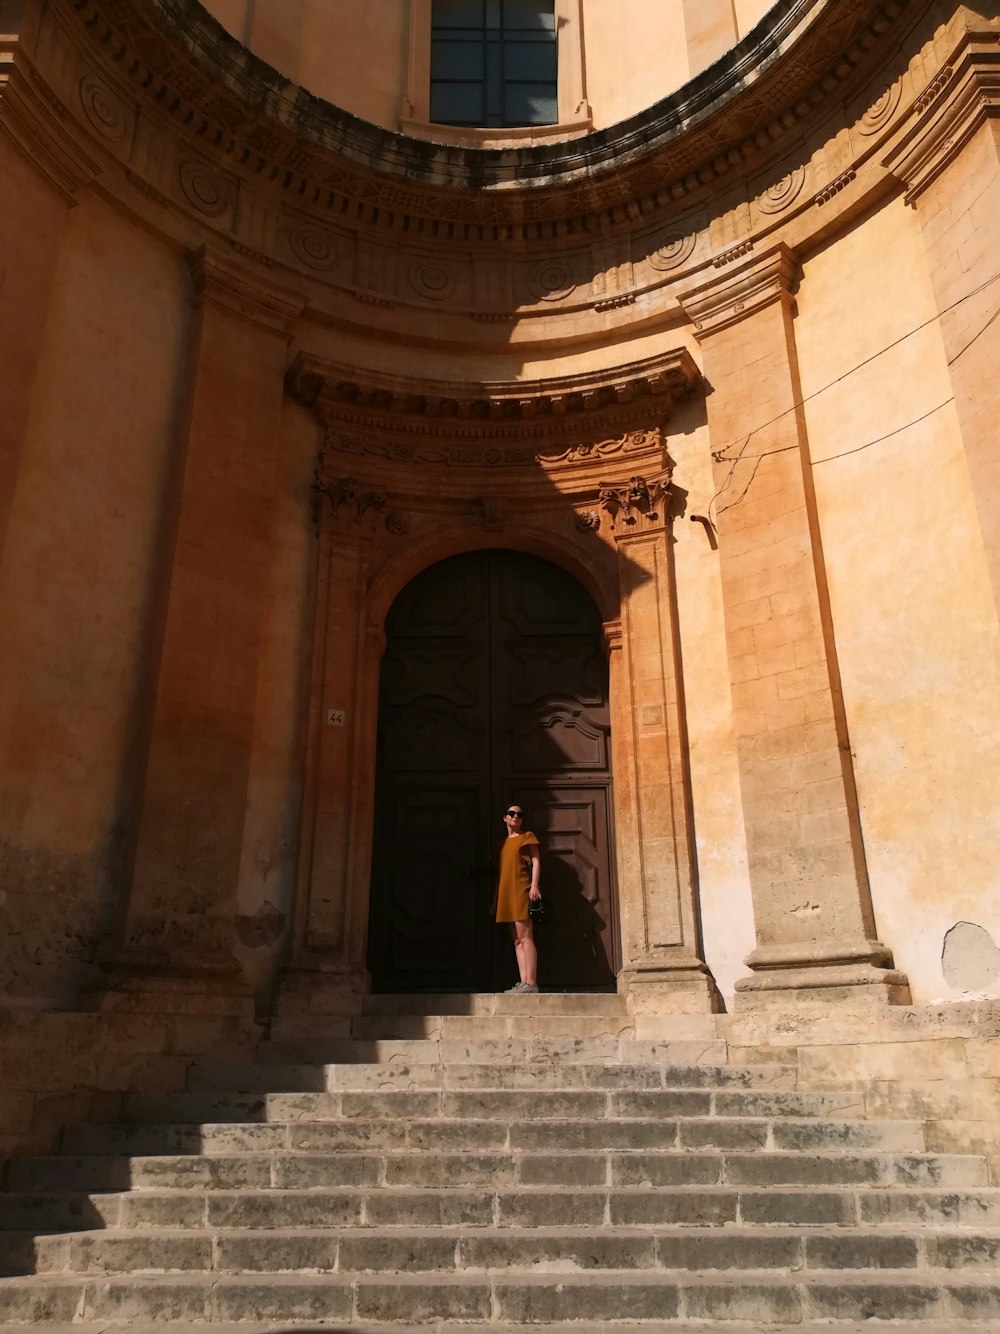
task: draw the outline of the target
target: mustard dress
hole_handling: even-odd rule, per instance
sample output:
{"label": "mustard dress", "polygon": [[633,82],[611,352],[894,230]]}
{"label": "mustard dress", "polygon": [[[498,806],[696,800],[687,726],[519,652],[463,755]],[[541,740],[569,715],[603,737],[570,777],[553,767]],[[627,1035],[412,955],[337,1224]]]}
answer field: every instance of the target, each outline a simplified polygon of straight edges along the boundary
{"label": "mustard dress", "polygon": [[540,845],[537,838],[532,832],[527,831],[506,837],[501,849],[499,860],[499,873],[496,918],[497,923],[529,920],[528,896],[531,883],[531,859],[527,852],[530,847]]}

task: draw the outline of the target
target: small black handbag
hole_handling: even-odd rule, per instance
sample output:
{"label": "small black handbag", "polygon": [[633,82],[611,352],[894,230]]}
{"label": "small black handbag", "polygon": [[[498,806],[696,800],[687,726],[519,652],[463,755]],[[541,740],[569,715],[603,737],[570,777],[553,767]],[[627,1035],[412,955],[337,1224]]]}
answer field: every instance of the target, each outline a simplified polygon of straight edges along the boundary
{"label": "small black handbag", "polygon": [[540,898],[538,900],[529,900],[529,917],[532,922],[538,925],[544,924],[547,920],[544,900]]}

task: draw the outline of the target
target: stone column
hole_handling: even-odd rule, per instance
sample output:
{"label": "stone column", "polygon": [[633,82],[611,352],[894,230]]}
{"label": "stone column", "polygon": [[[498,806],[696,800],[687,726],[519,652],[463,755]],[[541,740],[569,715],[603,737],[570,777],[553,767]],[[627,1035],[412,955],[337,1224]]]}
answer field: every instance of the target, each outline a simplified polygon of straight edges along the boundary
{"label": "stone column", "polygon": [[623,964],[618,984],[637,1010],[668,1010],[677,1013],[712,1010],[715,999],[714,985],[701,955],[696,900],[688,771],[670,523],[670,480],[668,475],[651,481],[637,476],[624,485],[602,487],[600,502],[611,524],[619,558],[622,619],[605,627],[611,656],[612,734],[615,792],[617,864]]}
{"label": "stone column", "polygon": [[[28,69],[19,38],[6,23],[0,26],[0,175],[4,200],[0,212],[0,285],[3,289],[3,317],[0,321],[0,517],[0,549],[2,553],[16,483],[54,279],[67,217],[80,189],[97,175],[99,168],[76,141],[57,103],[44,95],[45,85]],[[6,17],[11,25],[22,20],[17,6]]]}
{"label": "stone column", "polygon": [[192,262],[197,312],[193,351],[185,458],[179,478],[175,536],[165,586],[163,637],[131,891],[118,970],[189,980],[190,990],[237,988],[238,966],[233,955],[238,883],[268,585],[287,346],[302,303],[235,261],[203,249]]}
{"label": "stone column", "polygon": [[359,997],[371,989],[366,964],[368,892],[371,868],[370,832],[374,799],[379,670],[384,649],[384,630],[369,619],[366,594],[373,542],[384,527],[386,496],[349,478],[321,481],[317,487],[319,532],[315,630],[300,872],[294,924],[292,957],[281,984],[278,1012],[284,1016],[306,1013],[347,1014],[357,1011]]}
{"label": "stone column", "polygon": [[737,983],[738,1001],[744,1008],[773,992],[796,991],[795,999],[907,1000],[906,978],[892,969],[890,951],[877,940],[863,848],[851,753],[844,713],[798,375],[793,326],[793,297],[799,266],[787,247],[783,245],[720,271],[712,281],[681,298],[704,352],[704,373],[711,387],[707,402],[717,493],[716,514],[746,835],[758,945],[747,961],[753,975]]}
{"label": "stone column", "polygon": [[995,31],[984,35],[964,34],[960,48],[915,101],[915,116],[886,159],[886,164],[907,186],[906,201],[917,209],[939,313],[941,333],[950,368],[956,411],[965,448],[996,605],[1000,612],[1000,459],[996,439],[1000,395],[995,370],[1000,361],[1000,282],[996,278],[1000,262],[1000,58]]}

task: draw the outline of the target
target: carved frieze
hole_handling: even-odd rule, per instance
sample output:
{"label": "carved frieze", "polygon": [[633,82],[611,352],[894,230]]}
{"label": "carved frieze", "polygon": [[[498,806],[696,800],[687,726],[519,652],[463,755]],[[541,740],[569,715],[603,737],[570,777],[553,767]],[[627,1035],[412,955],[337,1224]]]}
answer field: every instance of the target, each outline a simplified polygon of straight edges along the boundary
{"label": "carved frieze", "polygon": [[387,497],[383,492],[364,485],[353,477],[330,480],[318,473],[312,487],[316,515],[321,524],[357,528],[363,526],[371,528],[373,518],[384,515],[387,507]]}

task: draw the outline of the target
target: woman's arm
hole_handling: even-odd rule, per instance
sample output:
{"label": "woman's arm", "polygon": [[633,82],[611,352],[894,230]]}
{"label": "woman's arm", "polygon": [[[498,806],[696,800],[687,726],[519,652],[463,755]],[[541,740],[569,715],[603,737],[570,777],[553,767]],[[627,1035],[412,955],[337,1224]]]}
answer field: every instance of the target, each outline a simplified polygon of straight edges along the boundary
{"label": "woman's arm", "polygon": [[538,844],[530,845],[526,852],[531,860],[531,882],[529,892],[529,898],[536,901],[541,897],[539,885],[540,879],[540,850]]}

